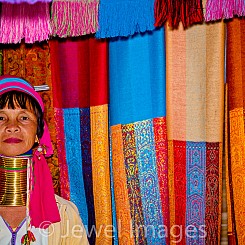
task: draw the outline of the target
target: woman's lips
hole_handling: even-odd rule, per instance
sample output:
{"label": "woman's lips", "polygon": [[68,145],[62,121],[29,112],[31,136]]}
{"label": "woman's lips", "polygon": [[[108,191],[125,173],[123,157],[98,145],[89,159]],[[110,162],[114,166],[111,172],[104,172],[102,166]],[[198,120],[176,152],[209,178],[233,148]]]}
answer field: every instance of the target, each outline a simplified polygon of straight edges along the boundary
{"label": "woman's lips", "polygon": [[22,142],[22,140],[17,138],[9,138],[3,141],[6,143],[18,143]]}

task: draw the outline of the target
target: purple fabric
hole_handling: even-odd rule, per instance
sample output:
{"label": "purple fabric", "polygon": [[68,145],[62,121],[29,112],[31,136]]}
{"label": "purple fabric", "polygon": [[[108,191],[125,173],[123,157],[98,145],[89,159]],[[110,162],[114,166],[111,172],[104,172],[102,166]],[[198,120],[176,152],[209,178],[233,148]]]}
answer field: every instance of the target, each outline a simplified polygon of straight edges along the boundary
{"label": "purple fabric", "polygon": [[12,228],[3,218],[3,220],[5,223],[7,227],[11,233],[12,235],[11,244],[16,244],[16,240],[18,231],[19,231],[25,222],[26,219],[24,219],[16,229],[14,232]]}
{"label": "purple fabric", "polygon": [[48,3],[53,1],[51,0],[0,0],[0,2],[14,4],[26,3],[30,4],[34,4],[38,2]]}

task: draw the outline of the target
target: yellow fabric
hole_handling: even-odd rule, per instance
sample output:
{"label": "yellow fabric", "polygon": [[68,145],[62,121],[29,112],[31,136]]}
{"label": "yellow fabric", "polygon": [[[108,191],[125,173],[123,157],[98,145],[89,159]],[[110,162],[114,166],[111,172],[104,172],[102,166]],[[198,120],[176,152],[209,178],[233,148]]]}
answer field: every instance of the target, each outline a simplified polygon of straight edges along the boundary
{"label": "yellow fabric", "polygon": [[233,20],[227,23],[227,70],[226,79],[228,86],[228,121],[229,131],[226,133],[229,157],[227,163],[227,200],[228,222],[228,230],[229,244],[245,244],[245,234],[244,230],[245,216],[245,158],[245,124],[244,120],[245,118],[244,114],[245,106],[245,58],[244,54],[245,44],[245,19],[235,18]]}
{"label": "yellow fabric", "polygon": [[61,222],[56,223],[49,226],[48,233],[49,236],[48,241],[50,245],[89,245],[87,238],[86,232],[79,215],[77,207],[71,202],[64,199],[56,195],[56,201],[59,208],[59,210],[61,217]]}
{"label": "yellow fabric", "polygon": [[229,112],[230,120],[230,146],[231,162],[231,166],[233,189],[233,194],[235,211],[236,223],[236,227],[239,244],[245,244],[245,236],[244,229],[245,215],[244,217],[245,209],[244,201],[245,199],[245,164],[244,166],[245,158],[245,151],[244,144],[245,146],[244,114],[244,108],[238,108]]}
{"label": "yellow fabric", "polygon": [[116,211],[118,226],[118,231],[119,237],[118,235],[119,244],[135,245],[134,239],[131,233],[132,227],[132,222],[130,214],[130,202],[129,202],[126,176],[126,172],[124,162],[123,148],[122,129],[122,125],[116,125],[111,127],[112,149],[113,177],[114,175],[114,187],[116,191],[115,193]]}
{"label": "yellow fabric", "polygon": [[108,127],[108,105],[103,105],[99,106],[95,106],[91,107],[90,113],[91,117],[91,146],[92,158],[93,180],[93,186],[94,202],[96,222],[96,228],[97,234],[96,241],[96,245],[111,245],[113,236],[111,199],[110,180],[109,152]]}

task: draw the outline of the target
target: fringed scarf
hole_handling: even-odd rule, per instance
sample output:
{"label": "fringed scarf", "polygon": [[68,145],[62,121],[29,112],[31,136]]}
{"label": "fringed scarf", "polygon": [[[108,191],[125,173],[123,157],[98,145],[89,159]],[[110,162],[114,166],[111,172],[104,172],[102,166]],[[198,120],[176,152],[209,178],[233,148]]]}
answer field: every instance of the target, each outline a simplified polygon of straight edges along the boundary
{"label": "fringed scarf", "polygon": [[155,7],[154,11],[155,15],[155,26],[159,27],[165,23],[167,20],[169,23],[170,27],[174,28],[178,28],[179,22],[181,21],[185,29],[186,28],[195,23],[199,23],[203,21],[203,17],[202,2],[201,0],[192,0],[188,1],[178,0],[156,0],[155,3]]}
{"label": "fringed scarf", "polygon": [[0,27],[0,43],[20,43],[23,38],[25,39],[25,43],[33,43],[39,41],[47,40],[51,31],[50,26],[49,7],[49,3],[45,3],[27,4],[29,3],[15,4],[3,3],[2,6],[1,18]]}
{"label": "fringed scarf", "polygon": [[234,18],[232,17],[236,15],[239,16],[244,16],[245,14],[245,3],[244,1],[234,0],[207,0],[206,7],[206,9],[205,20],[208,21],[216,20]]}
{"label": "fringed scarf", "polygon": [[96,38],[103,38],[121,36],[127,36],[135,34],[133,33],[143,32],[154,29],[154,0],[101,0],[99,8],[99,28],[96,34]]}
{"label": "fringed scarf", "polygon": [[54,36],[65,37],[71,36],[72,37],[79,36],[87,34],[95,33],[97,29],[98,23],[98,10],[99,0],[54,0],[52,4],[51,11],[51,15],[52,33]]}

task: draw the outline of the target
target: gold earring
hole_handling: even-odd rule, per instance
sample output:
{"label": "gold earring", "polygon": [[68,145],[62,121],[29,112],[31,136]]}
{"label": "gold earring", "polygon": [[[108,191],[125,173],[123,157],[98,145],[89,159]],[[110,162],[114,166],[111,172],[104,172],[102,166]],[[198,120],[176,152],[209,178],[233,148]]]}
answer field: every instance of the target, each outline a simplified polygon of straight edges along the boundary
{"label": "gold earring", "polygon": [[39,140],[37,134],[35,137],[35,143],[38,143],[39,145]]}

